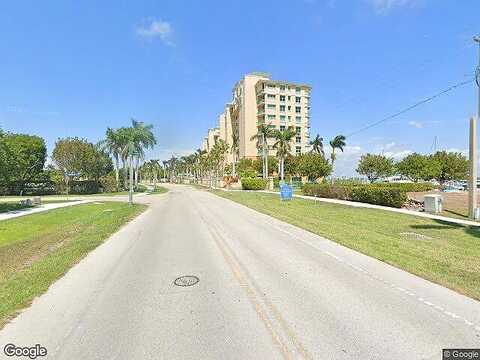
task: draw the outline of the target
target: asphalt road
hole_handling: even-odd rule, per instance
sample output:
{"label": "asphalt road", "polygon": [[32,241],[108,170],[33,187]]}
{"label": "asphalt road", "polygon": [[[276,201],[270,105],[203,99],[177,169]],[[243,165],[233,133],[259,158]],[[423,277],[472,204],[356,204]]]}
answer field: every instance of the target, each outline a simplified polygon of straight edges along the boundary
{"label": "asphalt road", "polygon": [[[10,343],[20,346],[40,344],[47,348],[49,359],[343,359],[441,359],[441,349],[452,347],[480,347],[480,303],[304,231],[214,195],[185,186],[172,186],[169,194],[143,197],[140,201],[151,202],[151,208],[90,254],[0,332],[0,346]],[[183,275],[196,275],[201,281],[190,287],[174,286],[174,280]]]}

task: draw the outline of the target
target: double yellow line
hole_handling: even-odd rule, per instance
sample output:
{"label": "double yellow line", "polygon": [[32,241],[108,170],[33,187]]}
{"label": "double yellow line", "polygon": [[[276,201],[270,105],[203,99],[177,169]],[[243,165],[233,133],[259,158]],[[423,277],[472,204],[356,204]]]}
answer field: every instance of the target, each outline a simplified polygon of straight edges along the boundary
{"label": "double yellow line", "polygon": [[[225,261],[229,267],[240,286],[245,292],[248,298],[262,323],[264,324],[272,339],[273,343],[277,345],[284,359],[294,359],[298,358],[309,359],[313,359],[312,355],[307,351],[294,332],[273,303],[259,291],[255,291],[255,286],[252,286],[253,281],[248,279],[246,272],[242,270],[242,266],[220,232],[214,225],[213,219],[207,220],[197,207],[198,216],[204,221],[205,225],[220,251]],[[282,331],[284,335],[281,335]]]}

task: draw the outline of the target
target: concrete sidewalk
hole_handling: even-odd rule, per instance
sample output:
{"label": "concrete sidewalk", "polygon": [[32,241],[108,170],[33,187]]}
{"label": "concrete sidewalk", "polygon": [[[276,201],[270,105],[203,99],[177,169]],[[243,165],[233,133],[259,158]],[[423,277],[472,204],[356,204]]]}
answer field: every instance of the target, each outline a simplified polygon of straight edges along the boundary
{"label": "concrete sidewalk", "polygon": [[81,200],[77,201],[73,201],[62,203],[49,203],[33,207],[15,211],[12,211],[5,213],[0,214],[0,221],[14,218],[32,214],[50,210],[60,208],[92,202],[92,200]]}

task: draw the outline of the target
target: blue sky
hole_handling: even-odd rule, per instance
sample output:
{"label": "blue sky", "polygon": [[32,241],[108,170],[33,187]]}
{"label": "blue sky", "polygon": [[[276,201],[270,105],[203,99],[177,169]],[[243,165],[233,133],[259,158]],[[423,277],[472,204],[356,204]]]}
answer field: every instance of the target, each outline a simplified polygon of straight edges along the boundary
{"label": "blue sky", "polygon": [[[167,159],[172,152],[180,155],[198,148],[208,127],[213,127],[225,103],[230,100],[232,86],[243,74],[253,71],[268,71],[274,78],[307,83],[313,87],[311,102],[311,132],[329,139],[339,133],[348,134],[456,83],[473,77],[478,55],[471,36],[480,32],[478,17],[480,6],[479,0],[394,0],[170,1],[25,1],[3,1],[0,5],[0,125],[4,130],[36,134],[44,137],[51,153],[56,137],[79,136],[94,141],[101,139],[107,126],[118,127],[128,124],[131,117],[153,124],[160,144],[147,157]],[[356,162],[362,152],[380,152],[398,158],[412,151],[431,152],[434,136],[438,136],[438,149],[467,149],[468,118],[476,112],[476,88],[470,84],[402,116],[347,139],[349,147],[339,157],[336,174],[353,176]]]}

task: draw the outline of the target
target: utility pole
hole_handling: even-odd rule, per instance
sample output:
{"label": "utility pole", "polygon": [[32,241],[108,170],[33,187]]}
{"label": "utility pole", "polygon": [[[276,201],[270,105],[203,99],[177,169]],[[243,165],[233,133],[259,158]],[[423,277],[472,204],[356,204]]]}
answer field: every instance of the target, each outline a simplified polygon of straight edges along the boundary
{"label": "utility pole", "polygon": [[478,103],[477,116],[470,119],[470,145],[469,158],[470,162],[469,193],[469,215],[470,219],[475,220],[475,209],[477,206],[477,129],[476,131],[478,118],[480,118],[480,36],[475,36],[473,40],[479,45],[479,63],[476,70],[476,82],[478,90]]}

